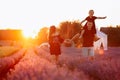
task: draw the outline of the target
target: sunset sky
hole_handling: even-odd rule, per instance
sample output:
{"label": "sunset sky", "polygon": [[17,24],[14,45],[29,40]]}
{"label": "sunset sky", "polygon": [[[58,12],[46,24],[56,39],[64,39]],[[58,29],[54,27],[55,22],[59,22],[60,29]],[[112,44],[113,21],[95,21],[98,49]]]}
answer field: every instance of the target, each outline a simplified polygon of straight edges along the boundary
{"label": "sunset sky", "polygon": [[91,8],[92,9],[95,11],[95,16],[107,16],[107,19],[103,20],[96,20],[96,23],[97,27],[104,26],[115,25],[119,25],[120,23],[120,1],[118,0],[0,0],[0,29],[18,29],[31,30],[35,30],[35,31],[44,26],[49,26],[53,24],[57,25],[59,22],[69,20],[83,20],[87,15],[88,17],[88,12]]}

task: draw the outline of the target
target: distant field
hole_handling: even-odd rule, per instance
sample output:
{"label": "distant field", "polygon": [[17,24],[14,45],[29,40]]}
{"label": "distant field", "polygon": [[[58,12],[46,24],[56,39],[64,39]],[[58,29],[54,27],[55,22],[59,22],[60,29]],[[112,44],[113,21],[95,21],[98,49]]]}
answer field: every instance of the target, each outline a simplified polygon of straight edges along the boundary
{"label": "distant field", "polygon": [[13,53],[19,50],[20,49],[12,46],[3,46],[1,47],[0,48],[0,58],[3,57],[12,55]]}

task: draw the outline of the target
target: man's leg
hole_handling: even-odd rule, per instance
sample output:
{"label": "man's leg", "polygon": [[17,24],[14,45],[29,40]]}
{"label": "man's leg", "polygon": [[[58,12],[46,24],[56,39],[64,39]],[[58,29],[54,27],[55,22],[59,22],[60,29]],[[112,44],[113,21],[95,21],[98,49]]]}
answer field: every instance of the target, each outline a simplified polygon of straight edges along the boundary
{"label": "man's leg", "polygon": [[91,47],[90,46],[89,51],[90,60],[94,60],[94,49],[95,48]]}
{"label": "man's leg", "polygon": [[88,57],[88,47],[83,47],[82,50],[82,56],[87,57]]}

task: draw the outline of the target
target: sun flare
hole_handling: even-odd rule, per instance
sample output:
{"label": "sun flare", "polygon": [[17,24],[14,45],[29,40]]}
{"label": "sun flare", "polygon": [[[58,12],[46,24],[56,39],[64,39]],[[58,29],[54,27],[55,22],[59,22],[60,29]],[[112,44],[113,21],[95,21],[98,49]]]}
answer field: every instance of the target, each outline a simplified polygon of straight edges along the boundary
{"label": "sun flare", "polygon": [[103,55],[104,54],[104,50],[102,49],[100,49],[99,52],[100,55]]}
{"label": "sun flare", "polygon": [[36,37],[38,32],[33,30],[22,30],[23,36],[26,38],[35,38]]}

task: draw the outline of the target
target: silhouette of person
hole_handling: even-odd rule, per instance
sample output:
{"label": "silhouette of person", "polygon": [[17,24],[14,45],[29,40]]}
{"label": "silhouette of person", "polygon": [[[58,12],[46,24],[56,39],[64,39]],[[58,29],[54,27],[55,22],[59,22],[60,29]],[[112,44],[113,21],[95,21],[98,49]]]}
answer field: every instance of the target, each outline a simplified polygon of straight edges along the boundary
{"label": "silhouette of person", "polygon": [[[95,35],[93,36],[95,36],[94,40],[96,41],[99,40],[99,39],[96,34],[96,30],[95,21],[97,19],[105,19],[106,17],[107,16],[103,17],[98,17],[94,16],[94,10],[89,10],[89,16],[87,17],[82,21],[81,20],[81,24],[86,21],[87,21],[85,25],[83,26],[85,27],[89,27],[87,26],[89,21],[90,23],[91,21],[91,25],[94,27],[92,27],[92,31]],[[81,39],[84,33],[84,30],[82,30],[80,37]]]}
{"label": "silhouette of person", "polygon": [[49,33],[49,39],[50,49],[50,53],[51,55],[55,55],[55,57],[56,63],[58,61],[59,57],[60,54],[61,56],[61,43],[65,40],[62,39],[57,31],[55,26],[53,25],[54,26],[50,26]]}
{"label": "silhouette of person", "polygon": [[88,22],[86,26],[87,27],[82,28],[84,29],[84,33],[82,38],[83,38],[82,50],[82,54],[84,57],[88,57],[93,60],[94,58],[94,50],[93,46],[94,40],[94,32],[92,30],[93,25],[92,27],[93,23],[92,22]]}

